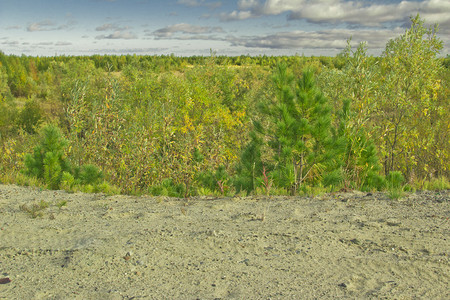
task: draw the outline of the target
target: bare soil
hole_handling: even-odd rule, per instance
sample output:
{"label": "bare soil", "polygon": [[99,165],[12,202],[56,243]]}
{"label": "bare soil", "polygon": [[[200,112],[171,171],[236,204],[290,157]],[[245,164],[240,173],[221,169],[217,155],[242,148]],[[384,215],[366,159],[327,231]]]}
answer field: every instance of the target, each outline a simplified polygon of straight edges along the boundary
{"label": "bare soil", "polygon": [[[182,199],[158,197],[109,196],[101,194],[68,193],[61,191],[49,191],[12,185],[0,185],[0,299],[337,299],[450,299],[450,206],[449,191],[412,193],[400,200],[391,200],[381,193],[374,194],[357,192],[330,194],[317,197],[287,197],[201,198]],[[50,205],[32,216],[32,204],[39,204],[42,200]]]}

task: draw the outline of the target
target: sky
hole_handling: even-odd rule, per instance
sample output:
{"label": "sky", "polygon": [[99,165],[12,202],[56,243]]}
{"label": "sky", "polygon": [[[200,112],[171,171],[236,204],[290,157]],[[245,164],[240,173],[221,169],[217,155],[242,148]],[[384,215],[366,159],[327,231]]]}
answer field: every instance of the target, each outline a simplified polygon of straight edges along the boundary
{"label": "sky", "polygon": [[213,0],[167,0],[163,1],[141,0],[0,0],[0,51],[6,54],[41,56],[111,54],[166,55],[173,54],[177,56],[210,55],[211,49],[218,55],[277,55],[334,56],[344,49],[350,36],[354,46],[363,41],[367,42],[369,54],[380,55],[389,40],[403,34],[410,25],[410,17],[419,13],[428,26],[439,23],[439,37],[444,43],[443,56],[449,54],[450,44],[450,0],[374,0],[358,1],[336,0],[243,0],[235,1]]}

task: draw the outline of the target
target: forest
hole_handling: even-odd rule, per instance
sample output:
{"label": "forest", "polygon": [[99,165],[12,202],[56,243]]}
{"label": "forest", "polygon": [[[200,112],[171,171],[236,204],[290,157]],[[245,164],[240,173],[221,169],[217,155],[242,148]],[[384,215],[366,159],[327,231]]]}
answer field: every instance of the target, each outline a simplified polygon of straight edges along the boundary
{"label": "forest", "polygon": [[72,191],[161,195],[180,197],[245,194],[284,195],[311,194],[351,189],[367,191],[388,190],[396,198],[405,190],[450,188],[450,103],[449,99],[450,57],[442,52],[443,42],[437,37],[437,26],[427,28],[418,15],[403,35],[389,41],[380,57],[370,56],[365,42],[354,48],[349,40],[347,48],[335,57],[273,56],[218,56],[212,51],[209,57],[110,55],[38,57],[6,55],[0,51],[0,183],[11,183]]}

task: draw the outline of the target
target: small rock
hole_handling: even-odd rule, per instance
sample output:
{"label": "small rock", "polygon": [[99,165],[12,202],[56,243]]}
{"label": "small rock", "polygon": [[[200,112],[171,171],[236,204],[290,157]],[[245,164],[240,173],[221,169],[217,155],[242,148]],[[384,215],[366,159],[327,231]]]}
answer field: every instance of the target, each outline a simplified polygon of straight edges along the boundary
{"label": "small rock", "polygon": [[122,258],[126,261],[127,261],[131,259],[131,255],[130,252],[126,252],[128,253]]}
{"label": "small rock", "polygon": [[355,239],[350,240],[351,243],[358,245],[360,245],[360,241],[359,240],[355,238]]}

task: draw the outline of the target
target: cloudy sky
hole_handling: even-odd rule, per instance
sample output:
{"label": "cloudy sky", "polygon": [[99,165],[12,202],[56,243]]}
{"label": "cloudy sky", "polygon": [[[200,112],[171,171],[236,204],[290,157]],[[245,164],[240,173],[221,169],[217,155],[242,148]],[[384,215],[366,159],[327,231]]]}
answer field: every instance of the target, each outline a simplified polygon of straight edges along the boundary
{"label": "cloudy sky", "polygon": [[236,1],[214,0],[167,0],[163,1],[143,0],[0,0],[0,50],[6,54],[47,55],[138,54],[208,55],[211,48],[219,55],[291,55],[295,54],[314,55],[336,55],[345,47],[347,38],[352,37],[353,42],[367,41],[371,54],[379,55],[389,39],[402,34],[409,25],[409,17],[418,13],[430,24],[440,23],[439,35],[445,45],[441,55],[448,55],[450,47],[450,0],[374,0],[358,1],[336,0],[242,0]]}

